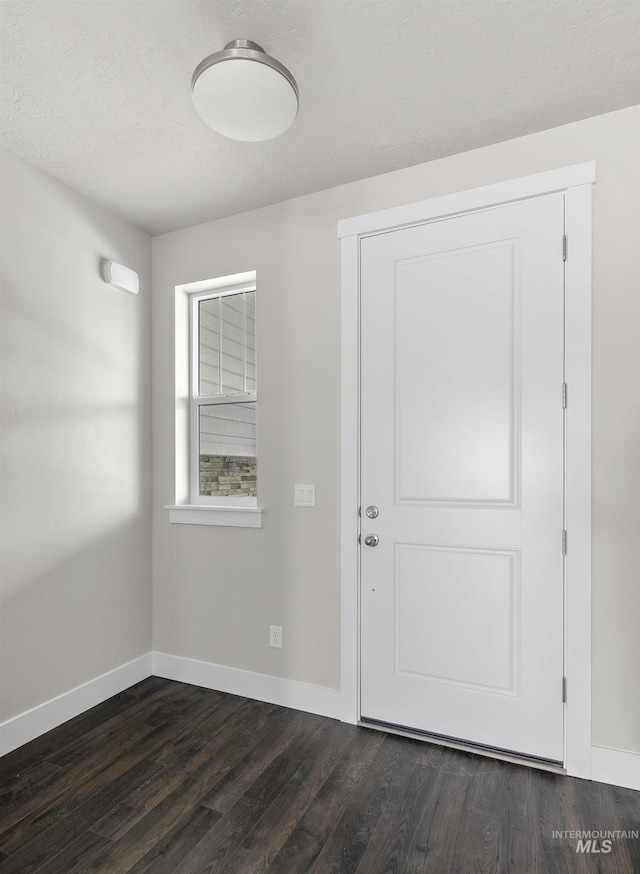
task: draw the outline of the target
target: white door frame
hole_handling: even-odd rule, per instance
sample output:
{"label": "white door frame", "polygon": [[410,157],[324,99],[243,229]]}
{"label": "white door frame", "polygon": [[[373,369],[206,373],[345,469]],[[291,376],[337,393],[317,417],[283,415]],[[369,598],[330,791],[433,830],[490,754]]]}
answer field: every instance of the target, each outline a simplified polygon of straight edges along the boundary
{"label": "white door frame", "polygon": [[342,721],[359,722],[359,677],[360,571],[359,562],[360,424],[359,359],[360,301],[359,272],[360,239],[367,236],[561,191],[566,195],[565,230],[568,254],[565,266],[565,304],[566,338],[565,367],[567,387],[566,435],[566,510],[567,544],[565,588],[565,675],[568,679],[565,715],[565,768],[568,775],[591,779],[591,298],[592,276],[592,187],[596,179],[596,161],[592,161],[344,220],[337,224],[342,252],[341,432],[341,672]]}

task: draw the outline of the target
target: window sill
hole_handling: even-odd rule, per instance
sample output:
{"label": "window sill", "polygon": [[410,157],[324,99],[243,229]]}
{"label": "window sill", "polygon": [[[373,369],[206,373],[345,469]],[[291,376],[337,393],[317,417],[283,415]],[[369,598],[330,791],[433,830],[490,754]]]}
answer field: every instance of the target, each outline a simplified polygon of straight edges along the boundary
{"label": "window sill", "polygon": [[262,528],[262,509],[256,507],[201,505],[188,505],[166,505],[165,509],[169,510],[169,522],[183,524],[224,526],[233,527]]}

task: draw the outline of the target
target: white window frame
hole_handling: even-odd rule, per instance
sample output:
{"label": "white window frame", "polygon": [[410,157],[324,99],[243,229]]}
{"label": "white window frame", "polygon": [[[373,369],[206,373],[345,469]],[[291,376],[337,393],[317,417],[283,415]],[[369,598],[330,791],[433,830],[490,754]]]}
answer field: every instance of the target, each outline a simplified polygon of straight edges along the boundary
{"label": "white window frame", "polygon": [[203,496],[199,494],[199,407],[212,405],[257,402],[257,391],[210,395],[200,395],[198,391],[199,385],[199,305],[200,301],[231,296],[245,292],[256,291],[256,281],[223,287],[225,288],[191,293],[189,302],[190,343],[189,414],[189,479],[190,501],[192,505],[248,507],[257,507],[257,497],[237,496]]}
{"label": "white window frame", "polygon": [[[255,270],[242,273],[187,283],[175,286],[175,426],[174,430],[175,452],[175,494],[174,503],[166,505],[171,523],[257,528],[262,528],[262,509],[257,506],[257,497],[215,496],[198,496],[199,484],[193,473],[197,468],[197,462],[191,463],[197,456],[197,410],[192,402],[195,372],[194,356],[199,353],[192,312],[197,300],[257,289]],[[214,403],[229,403],[229,396],[214,395]],[[242,393],[244,401],[257,400],[256,393]]]}

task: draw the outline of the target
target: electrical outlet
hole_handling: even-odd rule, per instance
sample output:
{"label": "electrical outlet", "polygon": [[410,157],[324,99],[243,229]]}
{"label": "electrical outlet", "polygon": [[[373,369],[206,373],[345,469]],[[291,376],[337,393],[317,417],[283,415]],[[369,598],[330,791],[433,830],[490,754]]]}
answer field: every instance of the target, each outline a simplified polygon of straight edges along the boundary
{"label": "electrical outlet", "polygon": [[274,648],[282,648],[282,627],[278,626],[270,625],[270,646]]}

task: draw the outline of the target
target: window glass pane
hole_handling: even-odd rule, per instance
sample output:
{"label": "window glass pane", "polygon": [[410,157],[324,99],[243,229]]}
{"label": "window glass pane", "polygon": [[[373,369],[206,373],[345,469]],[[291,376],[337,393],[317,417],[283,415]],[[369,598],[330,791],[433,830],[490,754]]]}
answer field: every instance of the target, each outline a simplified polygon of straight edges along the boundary
{"label": "window glass pane", "polygon": [[244,294],[225,296],[220,299],[222,319],[221,324],[222,372],[222,394],[244,392],[244,350],[245,346],[244,329]]}
{"label": "window glass pane", "polygon": [[198,305],[199,333],[199,395],[231,394],[256,391],[256,331],[255,290],[201,300]]}
{"label": "window glass pane", "polygon": [[256,391],[256,313],[255,300],[256,292],[245,292],[245,322],[246,328],[245,332],[246,340],[245,365],[245,391]]}
{"label": "window glass pane", "polygon": [[256,479],[256,402],[242,403],[199,405],[199,495],[204,496],[232,496],[253,497],[257,496]]}
{"label": "window glass pane", "polygon": [[220,357],[220,323],[219,319],[220,305],[220,298],[202,299],[198,304],[199,348],[199,386],[198,393],[202,395],[215,395],[220,394],[220,373],[219,369]]}

